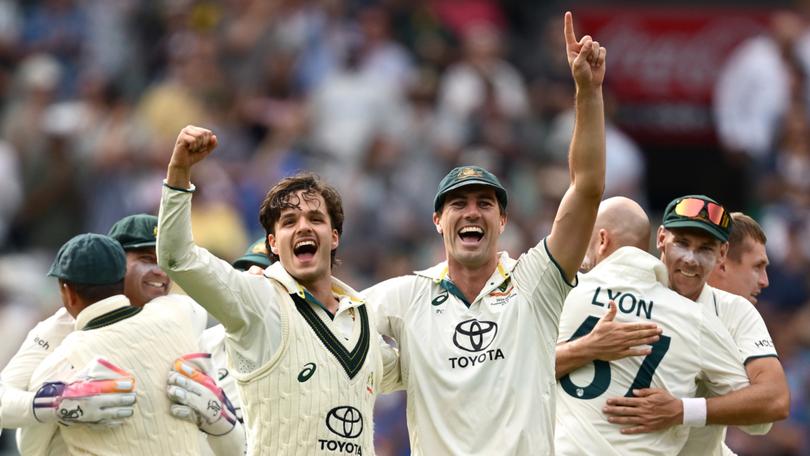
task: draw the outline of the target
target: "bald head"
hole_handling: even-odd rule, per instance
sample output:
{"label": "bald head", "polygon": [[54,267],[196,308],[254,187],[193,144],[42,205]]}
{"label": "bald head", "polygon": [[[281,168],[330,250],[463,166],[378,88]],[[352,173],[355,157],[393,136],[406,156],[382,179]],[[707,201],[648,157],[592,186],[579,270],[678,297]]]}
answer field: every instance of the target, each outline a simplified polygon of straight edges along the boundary
{"label": "bald head", "polygon": [[588,270],[607,257],[620,247],[633,246],[645,251],[649,248],[650,238],[650,222],[643,208],[634,201],[625,197],[613,197],[605,200],[600,204],[591,240],[582,266],[582,270]]}

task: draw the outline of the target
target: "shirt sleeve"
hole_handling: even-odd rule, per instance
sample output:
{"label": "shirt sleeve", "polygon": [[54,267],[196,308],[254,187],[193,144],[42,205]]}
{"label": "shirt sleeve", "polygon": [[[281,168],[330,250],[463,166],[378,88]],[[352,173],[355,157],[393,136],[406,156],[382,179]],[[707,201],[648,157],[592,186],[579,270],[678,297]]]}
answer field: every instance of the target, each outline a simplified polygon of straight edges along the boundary
{"label": "shirt sleeve", "polygon": [[401,373],[398,350],[390,345],[380,336],[378,336],[378,344],[380,345],[383,367],[383,380],[380,393],[388,393],[403,389],[404,387]]}
{"label": "shirt sleeve", "polygon": [[404,312],[408,304],[408,289],[414,286],[410,276],[402,276],[381,282],[365,290],[360,293],[371,307],[373,319],[377,330],[380,334],[391,338],[399,343],[402,329],[402,323],[405,317]]}
{"label": "shirt sleeve", "polygon": [[[73,375],[75,370],[71,364],[63,344],[41,362],[32,375],[30,383],[30,390],[35,392],[42,383],[49,381],[61,381],[68,382]],[[56,423],[38,423],[37,425],[21,427],[18,436],[19,440],[18,446],[22,454],[36,456],[48,456],[51,442],[58,432],[58,427]]]}
{"label": "shirt sleeve", "polygon": [[57,424],[53,423],[39,424],[33,426],[21,427],[17,433],[17,445],[21,454],[28,456],[52,456],[51,451],[51,441],[58,436],[59,429]]}
{"label": "shirt sleeve", "polygon": [[703,313],[698,348],[701,364],[701,380],[708,391],[713,395],[723,395],[750,385],[747,375],[743,366],[741,357],[735,343],[728,331],[719,320],[705,306],[701,306]]}
{"label": "shirt sleeve", "polygon": [[576,283],[571,284],[566,281],[564,272],[551,255],[548,249],[546,237],[541,242],[521,256],[513,271],[513,278],[516,287],[529,294],[531,302],[540,305],[539,311],[545,315],[541,321],[548,321],[553,322],[555,330],[554,336],[556,341],[556,331],[565,298]]}
{"label": "shirt sleeve", "polygon": [[[243,356],[247,358],[256,358],[256,346],[262,346],[262,352],[268,354],[267,359],[281,346],[281,321],[278,299],[282,299],[267,278],[238,271],[229,264],[194,244],[190,226],[191,204],[191,194],[163,187],[158,225],[157,252],[159,265],[184,291],[223,325]],[[261,364],[265,360],[260,357],[249,361]]]}
{"label": "shirt sleeve", "polygon": [[35,393],[11,387],[0,385],[0,428],[15,428],[27,426],[38,425],[39,423],[35,418],[33,414],[33,401]]}
{"label": "shirt sleeve", "polygon": [[0,374],[0,380],[5,386],[23,390],[27,390],[33,372],[42,361],[59,346],[67,335],[74,330],[74,320],[64,308],[60,308],[50,317],[37,324],[28,334],[17,352]]}
{"label": "shirt sleeve", "polygon": [[742,297],[732,296],[729,303],[720,307],[720,319],[726,322],[743,358],[744,363],[756,358],[767,357],[777,357],[777,352],[765,323],[761,316],[754,306]]}
{"label": "shirt sleeve", "polygon": [[[376,330],[379,334],[389,337],[399,344],[401,339],[402,323],[404,319],[403,295],[400,291],[401,287],[412,286],[413,282],[409,282],[409,277],[405,276],[387,280],[371,287],[360,293],[370,308],[370,314],[372,318],[372,324],[376,326]],[[383,364],[383,383],[381,387],[381,393],[388,393],[405,388],[403,378],[399,350],[388,344],[383,337],[379,335],[379,342]]]}

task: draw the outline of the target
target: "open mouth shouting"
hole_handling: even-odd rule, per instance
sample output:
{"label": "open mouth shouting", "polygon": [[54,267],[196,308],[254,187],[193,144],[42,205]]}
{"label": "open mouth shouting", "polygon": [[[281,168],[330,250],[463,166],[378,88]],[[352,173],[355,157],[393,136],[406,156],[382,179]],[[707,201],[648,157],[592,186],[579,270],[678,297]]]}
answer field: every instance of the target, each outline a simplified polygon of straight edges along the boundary
{"label": "open mouth shouting", "polygon": [[475,225],[470,225],[462,227],[458,232],[458,235],[463,245],[470,246],[476,246],[480,243],[484,236],[485,232],[483,228],[479,226]]}
{"label": "open mouth shouting", "polygon": [[301,261],[304,262],[312,261],[314,258],[318,248],[316,241],[312,239],[304,239],[296,242],[293,247],[293,253],[296,258]]}

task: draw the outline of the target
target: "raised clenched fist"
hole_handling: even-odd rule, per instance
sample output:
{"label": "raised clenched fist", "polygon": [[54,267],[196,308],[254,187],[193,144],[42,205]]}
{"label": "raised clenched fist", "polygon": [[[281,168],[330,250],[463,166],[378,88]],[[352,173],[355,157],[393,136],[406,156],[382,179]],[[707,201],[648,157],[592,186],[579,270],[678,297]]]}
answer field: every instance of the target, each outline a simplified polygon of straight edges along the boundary
{"label": "raised clenched fist", "polygon": [[170,166],[187,169],[196,163],[208,156],[216,147],[218,143],[216,135],[210,130],[192,125],[189,125],[182,129],[177,138],[171,158]]}

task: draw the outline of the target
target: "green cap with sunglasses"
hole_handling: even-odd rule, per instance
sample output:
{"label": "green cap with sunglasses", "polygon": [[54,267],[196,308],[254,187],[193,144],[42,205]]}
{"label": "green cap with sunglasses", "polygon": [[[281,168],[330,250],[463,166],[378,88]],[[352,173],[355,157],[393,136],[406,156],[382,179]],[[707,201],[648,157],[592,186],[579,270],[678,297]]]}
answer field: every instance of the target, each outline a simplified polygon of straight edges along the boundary
{"label": "green cap with sunglasses", "polygon": [[732,220],[725,208],[711,198],[704,195],[687,195],[673,200],[668,204],[664,212],[662,225],[666,228],[696,228],[707,232],[722,242],[727,242],[732,225]]}

